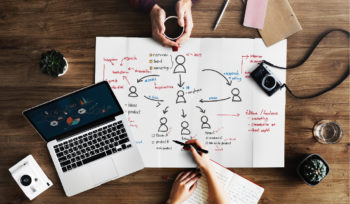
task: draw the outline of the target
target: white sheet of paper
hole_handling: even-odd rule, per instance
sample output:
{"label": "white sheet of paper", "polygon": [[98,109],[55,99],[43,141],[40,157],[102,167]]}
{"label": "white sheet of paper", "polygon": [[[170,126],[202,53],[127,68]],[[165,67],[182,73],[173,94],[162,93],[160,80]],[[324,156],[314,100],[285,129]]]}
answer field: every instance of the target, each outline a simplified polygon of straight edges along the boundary
{"label": "white sheet of paper", "polygon": [[[182,45],[178,52],[174,52],[169,48],[163,47],[150,38],[110,37],[96,37],[96,58],[95,83],[104,80],[108,81],[128,118],[134,136],[143,157],[146,167],[195,167],[194,163],[189,152],[182,150],[182,146],[175,144],[172,140],[185,141],[194,137],[207,146],[211,158],[227,167],[284,167],[284,140],[285,90],[281,90],[269,97],[263,92],[249,75],[263,59],[280,66],[286,66],[286,56],[287,40],[283,40],[267,49],[261,39],[204,38],[193,38]],[[286,72],[282,70],[270,69],[282,83],[286,81]]]}
{"label": "white sheet of paper", "polygon": [[[217,176],[219,181],[224,189],[229,199],[231,204],[256,204],[260,199],[263,193],[264,189],[261,187],[250,181],[227,169],[214,162],[212,162]],[[197,181],[197,185],[196,189],[192,195],[183,203],[185,204],[205,204],[209,203],[208,200],[208,184],[207,179],[204,173],[202,173],[202,177]]]}

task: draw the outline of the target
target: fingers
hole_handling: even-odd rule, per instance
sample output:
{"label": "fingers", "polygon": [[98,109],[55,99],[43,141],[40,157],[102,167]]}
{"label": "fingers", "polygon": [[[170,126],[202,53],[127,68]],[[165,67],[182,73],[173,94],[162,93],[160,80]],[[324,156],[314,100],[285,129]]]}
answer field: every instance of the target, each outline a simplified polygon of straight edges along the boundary
{"label": "fingers", "polygon": [[196,161],[197,164],[200,164],[201,159],[201,155],[196,151],[194,147],[190,146],[190,152],[191,152],[193,156],[195,161]]}
{"label": "fingers", "polygon": [[178,44],[177,43],[166,38],[163,34],[164,32],[162,33],[158,32],[154,34],[153,33],[153,38],[157,40],[159,42],[164,46],[171,47],[176,46],[174,47],[178,47]]}
{"label": "fingers", "polygon": [[160,34],[164,34],[165,30],[164,20],[163,19],[160,19],[159,23],[158,21],[158,33]]}
{"label": "fingers", "polygon": [[182,182],[187,183],[192,179],[199,176],[199,174],[198,170],[191,171],[191,174],[190,174],[185,178],[182,180]]}
{"label": "fingers", "polygon": [[179,173],[176,178],[175,181],[179,181],[182,176],[184,175],[185,171],[183,171]]}
{"label": "fingers", "polygon": [[190,139],[192,140],[188,140],[184,143],[187,144],[195,144],[199,147],[203,149],[205,149],[205,146],[200,143],[199,140],[195,139]]}
{"label": "fingers", "polygon": [[163,46],[167,46],[171,47],[173,46],[177,46],[179,45],[175,42],[168,39],[164,36],[165,28],[163,21],[158,21],[157,23],[157,27],[154,29],[152,34],[154,39],[161,43]]}
{"label": "fingers", "polygon": [[191,191],[190,192],[194,190],[195,190],[196,186],[197,186],[197,182],[200,177],[201,176],[197,176],[195,177],[194,177],[186,183],[187,188]]}
{"label": "fingers", "polygon": [[192,174],[192,171],[188,171],[186,172],[180,177],[179,181],[182,182],[185,180],[186,180],[186,178]]}
{"label": "fingers", "polygon": [[180,44],[184,42],[190,38],[193,27],[193,22],[192,17],[190,9],[188,12],[186,12],[184,19],[185,17],[185,29],[183,34],[179,39],[178,38],[176,42]]}
{"label": "fingers", "polygon": [[178,18],[178,22],[179,26],[184,27],[185,22],[184,21],[185,11],[184,6],[180,3],[182,2],[178,2],[176,8],[176,10]]}
{"label": "fingers", "polygon": [[170,47],[174,46],[178,46],[178,44],[168,39],[164,36],[165,28],[164,22],[166,15],[164,10],[159,7],[156,7],[154,11],[151,15],[152,25],[152,34],[153,38],[164,46],[168,46]]}
{"label": "fingers", "polygon": [[196,189],[197,185],[197,180],[199,179],[197,179],[194,184],[190,187],[190,191],[189,192],[191,193]]}
{"label": "fingers", "polygon": [[192,187],[197,181],[201,176],[201,175],[197,168],[196,170],[185,172],[187,173],[182,174],[182,175],[177,182],[179,182],[180,185],[185,187],[186,189],[190,190],[194,187]]}

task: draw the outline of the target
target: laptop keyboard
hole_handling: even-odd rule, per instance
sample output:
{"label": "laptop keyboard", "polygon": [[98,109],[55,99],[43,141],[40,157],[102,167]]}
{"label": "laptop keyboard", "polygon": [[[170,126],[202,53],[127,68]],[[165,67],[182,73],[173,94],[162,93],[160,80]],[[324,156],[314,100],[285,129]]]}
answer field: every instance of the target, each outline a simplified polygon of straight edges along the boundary
{"label": "laptop keyboard", "polygon": [[121,120],[117,122],[113,123],[87,133],[78,137],[71,139],[59,144],[54,146],[54,149],[61,166],[63,172],[65,172],[73,169],[111,154],[119,152],[131,147],[131,145],[123,124]]}

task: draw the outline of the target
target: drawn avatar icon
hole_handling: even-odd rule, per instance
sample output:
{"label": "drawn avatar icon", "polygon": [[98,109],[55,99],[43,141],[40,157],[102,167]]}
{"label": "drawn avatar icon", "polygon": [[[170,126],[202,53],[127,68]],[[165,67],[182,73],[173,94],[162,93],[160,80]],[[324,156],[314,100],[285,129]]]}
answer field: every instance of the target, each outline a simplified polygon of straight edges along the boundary
{"label": "drawn avatar icon", "polygon": [[184,91],[180,90],[177,92],[177,96],[176,103],[186,103],[186,100],[184,96]]}
{"label": "drawn avatar icon", "polygon": [[234,88],[231,90],[232,96],[233,94],[232,101],[233,102],[241,102],[242,100],[240,96],[239,97],[240,91],[238,88]]}
{"label": "drawn avatar icon", "polygon": [[186,69],[183,64],[185,63],[185,57],[182,55],[178,55],[175,59],[175,60],[177,64],[173,72],[174,73],[186,73]]}
{"label": "drawn avatar icon", "polygon": [[162,117],[160,120],[160,125],[158,129],[158,132],[167,132],[168,130],[168,128],[166,124],[167,122],[167,118],[166,117]]}
{"label": "drawn avatar icon", "polygon": [[189,124],[187,121],[183,121],[181,124],[182,130],[181,131],[181,135],[190,135],[191,133],[189,129],[188,130]]}
{"label": "drawn avatar icon", "polygon": [[202,121],[201,129],[211,129],[211,127],[209,123],[208,122],[208,117],[204,115],[204,116],[201,117],[201,123]]}
{"label": "drawn avatar icon", "polygon": [[129,92],[128,96],[131,97],[138,97],[138,96],[137,92],[136,94],[137,90],[135,86],[131,86],[129,89],[130,94]]}

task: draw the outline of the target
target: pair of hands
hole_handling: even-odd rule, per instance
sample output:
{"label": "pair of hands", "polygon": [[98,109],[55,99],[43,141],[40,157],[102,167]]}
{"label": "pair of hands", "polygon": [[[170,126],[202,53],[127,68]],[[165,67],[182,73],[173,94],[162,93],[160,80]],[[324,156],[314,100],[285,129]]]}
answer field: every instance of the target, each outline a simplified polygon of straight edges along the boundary
{"label": "pair of hands", "polygon": [[175,41],[175,42],[168,39],[164,36],[165,28],[164,21],[166,17],[166,14],[164,10],[156,4],[153,7],[150,14],[151,18],[152,28],[152,34],[153,38],[164,46],[175,47],[179,47],[182,43],[190,38],[191,32],[193,27],[192,12],[191,14],[192,1],[190,0],[179,0],[176,4],[176,10],[178,18],[178,22],[179,26],[184,27],[184,32],[182,36]]}
{"label": "pair of hands", "polygon": [[[179,173],[174,182],[171,191],[170,196],[167,202],[169,204],[177,204],[182,203],[189,198],[192,193],[193,193],[197,186],[197,180],[201,177],[201,173],[197,168],[196,170],[188,171],[184,171]],[[191,145],[189,149],[185,149],[190,151],[193,155],[194,159],[203,173],[207,174],[211,170],[212,166],[211,167],[209,156],[208,158],[207,154],[202,153],[198,153]],[[193,143],[197,144],[200,148],[205,149],[205,147],[201,144],[200,144],[198,140],[188,140],[185,144]]]}
{"label": "pair of hands", "polygon": [[[173,47],[180,47],[182,43],[189,39],[192,31],[193,26],[192,13],[191,14],[192,0],[179,0],[176,5],[176,10],[178,18],[178,22],[179,26],[184,27],[184,31],[183,35],[174,42],[166,38],[164,34],[165,30],[164,22],[166,17],[166,14],[164,10],[156,4],[155,4],[150,13],[152,26],[152,34],[153,38],[164,46]],[[190,171],[184,171],[179,173],[175,180],[167,203],[172,204],[178,204],[183,202],[189,198],[196,188],[197,184],[197,180],[201,177],[200,171],[198,169]],[[199,167],[206,172],[210,167],[210,161],[206,154],[199,154],[191,145],[189,150],[192,154]],[[196,143],[199,147],[204,148],[197,140],[188,140],[185,144],[192,143]]]}

